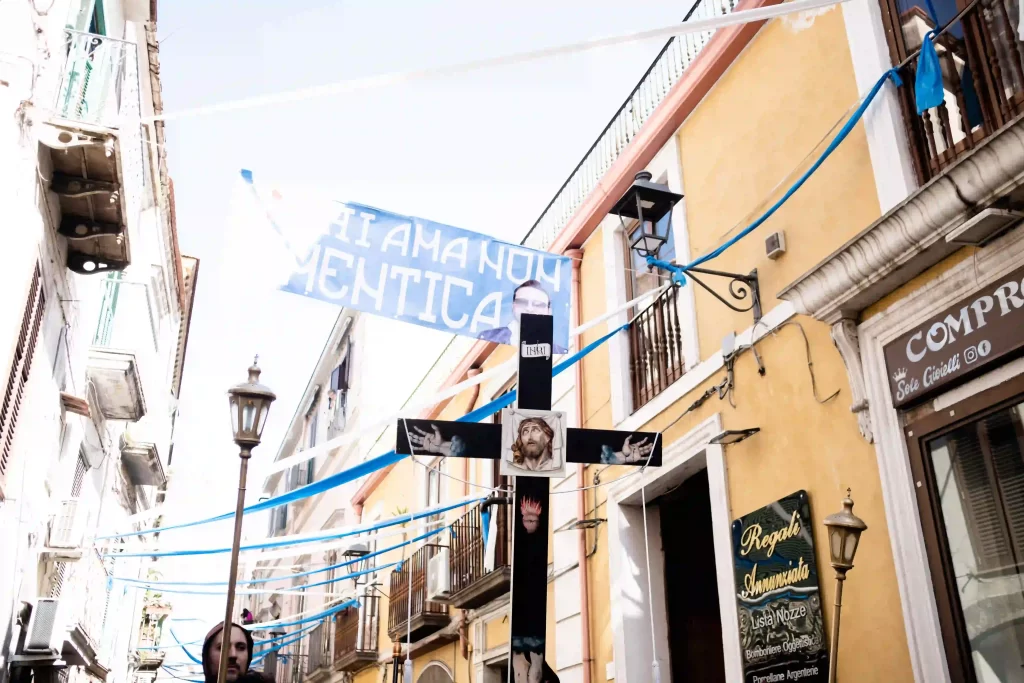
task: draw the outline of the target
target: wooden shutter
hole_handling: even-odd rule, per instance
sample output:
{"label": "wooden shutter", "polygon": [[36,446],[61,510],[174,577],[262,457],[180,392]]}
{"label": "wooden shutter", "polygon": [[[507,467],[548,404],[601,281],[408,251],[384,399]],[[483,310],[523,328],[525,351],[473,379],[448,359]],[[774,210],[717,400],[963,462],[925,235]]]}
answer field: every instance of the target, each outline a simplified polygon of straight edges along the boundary
{"label": "wooden shutter", "polygon": [[1005,409],[984,418],[982,440],[992,460],[992,467],[996,474],[1000,502],[1012,545],[1014,568],[1024,564],[1024,458],[1021,451],[1022,445],[1018,438],[1019,430],[1015,427],[1014,420],[1015,410]]}
{"label": "wooden shutter", "polygon": [[80,496],[85,476],[89,468],[88,462],[84,453],[80,451],[77,459],[75,471],[70,492],[71,497],[76,498]]}
{"label": "wooden shutter", "polygon": [[12,364],[10,368],[0,406],[0,501],[5,499],[6,475],[10,465],[19,414],[30,372],[36,345],[38,340],[45,299],[42,289],[40,268],[37,262],[33,275],[28,297],[24,307],[22,322]]}
{"label": "wooden shutter", "polygon": [[967,520],[979,572],[986,573],[1016,572],[1024,563],[1024,460],[1020,436],[1020,426],[1014,424],[1012,410],[1002,410],[952,432],[948,444],[964,513]]}

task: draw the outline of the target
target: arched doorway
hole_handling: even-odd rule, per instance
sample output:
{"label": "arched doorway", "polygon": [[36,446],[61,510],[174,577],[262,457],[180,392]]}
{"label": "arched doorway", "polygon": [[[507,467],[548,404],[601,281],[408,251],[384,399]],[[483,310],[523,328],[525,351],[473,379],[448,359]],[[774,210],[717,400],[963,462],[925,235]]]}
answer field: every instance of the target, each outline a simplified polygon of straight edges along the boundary
{"label": "arched doorway", "polygon": [[427,664],[425,668],[417,680],[417,683],[454,683],[452,676],[445,665],[439,662],[434,661]]}

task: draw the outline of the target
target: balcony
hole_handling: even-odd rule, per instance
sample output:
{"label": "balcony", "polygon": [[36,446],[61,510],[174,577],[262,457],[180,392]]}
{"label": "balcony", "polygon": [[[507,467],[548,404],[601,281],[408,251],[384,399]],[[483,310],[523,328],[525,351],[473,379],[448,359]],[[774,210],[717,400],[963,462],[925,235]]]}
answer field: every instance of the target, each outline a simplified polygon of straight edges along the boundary
{"label": "balcony", "polygon": [[306,680],[314,683],[319,680],[329,678],[331,659],[331,630],[332,624],[328,619],[320,623],[312,630],[308,641],[309,653],[306,663]]}
{"label": "balcony", "polygon": [[[943,171],[1024,112],[1024,46],[1018,38],[1015,3],[1012,18],[1004,0],[985,0],[975,3],[965,14],[961,23],[936,40],[936,48],[942,69],[945,103],[919,115],[916,110],[914,89],[917,59],[913,57],[902,74],[904,86],[899,90],[912,153],[919,181],[923,184]],[[891,12],[883,12],[890,27],[898,23],[899,29],[892,32],[892,49],[894,61],[901,61],[920,47],[925,34],[935,28],[935,22],[918,7],[911,7],[895,20]],[[943,23],[953,17],[940,17]]]}
{"label": "balcony", "polygon": [[[639,82],[528,232],[522,241],[525,246],[543,251],[547,249],[601,181],[604,175],[634,139],[657,108],[710,41],[716,31],[706,31],[672,38],[665,45]],[[701,0],[690,18],[694,20],[729,15],[735,8],[738,0]]]}
{"label": "balcony", "polygon": [[157,647],[161,640],[163,619],[171,613],[167,607],[157,611],[148,605],[143,624],[141,628],[133,662],[138,672],[156,672],[162,665],[167,651],[159,649],[150,649]]}
{"label": "balcony", "polygon": [[131,483],[138,486],[150,486],[159,487],[164,485],[167,480],[164,468],[155,443],[131,440],[127,432],[120,438],[121,459]]}
{"label": "balcony", "polygon": [[377,662],[378,654],[379,612],[379,595],[367,595],[360,598],[360,606],[347,608],[335,615],[334,632],[334,668],[339,671],[356,672]]}
{"label": "balcony", "polygon": [[511,536],[508,523],[509,509],[508,504],[497,504],[490,507],[495,522],[490,533],[496,534],[492,558],[488,557],[484,541],[481,508],[475,508],[454,522],[450,558],[451,593],[448,604],[463,609],[477,608],[504,594],[509,591],[511,574]]}
{"label": "balcony", "polygon": [[87,377],[92,383],[96,393],[98,406],[105,419],[138,421],[146,412],[146,405],[142,390],[142,382],[135,354],[127,351],[93,346],[90,348],[87,369]]}
{"label": "balcony", "polygon": [[638,315],[628,330],[630,349],[630,371],[634,411],[643,406],[685,374],[685,367],[678,309],[678,287],[672,287],[657,298]]}
{"label": "balcony", "polygon": [[444,628],[450,621],[447,604],[427,600],[427,565],[429,560],[437,552],[439,545],[424,545],[402,564],[401,568],[391,573],[388,631],[391,641],[406,640],[418,641]]}
{"label": "balcony", "polygon": [[67,268],[81,274],[123,270],[129,264],[128,217],[138,214],[138,200],[146,183],[143,139],[140,112],[138,53],[135,44],[105,36],[69,30],[64,33],[66,58],[57,91],[53,118],[41,126],[40,141],[49,149],[52,172],[49,177],[50,189],[56,197],[56,208],[60,215],[58,232],[68,239]]}

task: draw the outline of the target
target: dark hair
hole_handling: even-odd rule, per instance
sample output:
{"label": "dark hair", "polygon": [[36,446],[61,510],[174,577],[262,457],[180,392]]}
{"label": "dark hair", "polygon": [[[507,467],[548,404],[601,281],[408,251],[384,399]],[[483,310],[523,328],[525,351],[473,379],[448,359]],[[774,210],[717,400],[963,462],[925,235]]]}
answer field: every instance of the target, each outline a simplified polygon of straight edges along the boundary
{"label": "dark hair", "polygon": [[550,297],[547,292],[539,281],[534,279],[530,279],[525,281],[516,287],[513,292],[513,303],[520,289],[531,287],[539,289],[548,297],[550,302]]}
{"label": "dark hair", "polygon": [[531,423],[537,425],[545,434],[549,438],[548,450],[552,448],[551,442],[554,437],[554,430],[542,417],[530,417],[522,420],[516,430],[516,439],[512,446],[513,454],[513,464],[518,465],[522,465],[524,458],[522,451],[521,440],[520,436],[524,426]]}

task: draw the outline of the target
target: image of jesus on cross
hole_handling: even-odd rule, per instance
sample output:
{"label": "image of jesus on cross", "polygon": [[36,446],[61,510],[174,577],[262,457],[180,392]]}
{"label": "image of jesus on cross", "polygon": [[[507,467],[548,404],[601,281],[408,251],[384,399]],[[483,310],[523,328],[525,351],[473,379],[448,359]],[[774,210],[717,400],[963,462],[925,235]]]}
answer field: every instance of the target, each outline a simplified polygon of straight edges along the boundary
{"label": "image of jesus on cross", "polygon": [[397,426],[396,453],[500,460],[501,475],[512,475],[514,491],[513,503],[509,680],[519,683],[558,683],[558,677],[546,661],[548,535],[550,524],[549,478],[565,476],[566,463],[647,466],[660,467],[663,454],[658,433],[567,428],[565,413],[551,410],[552,384],[552,317],[525,313],[521,317],[518,382],[515,407],[504,408],[500,424],[400,418]]}

